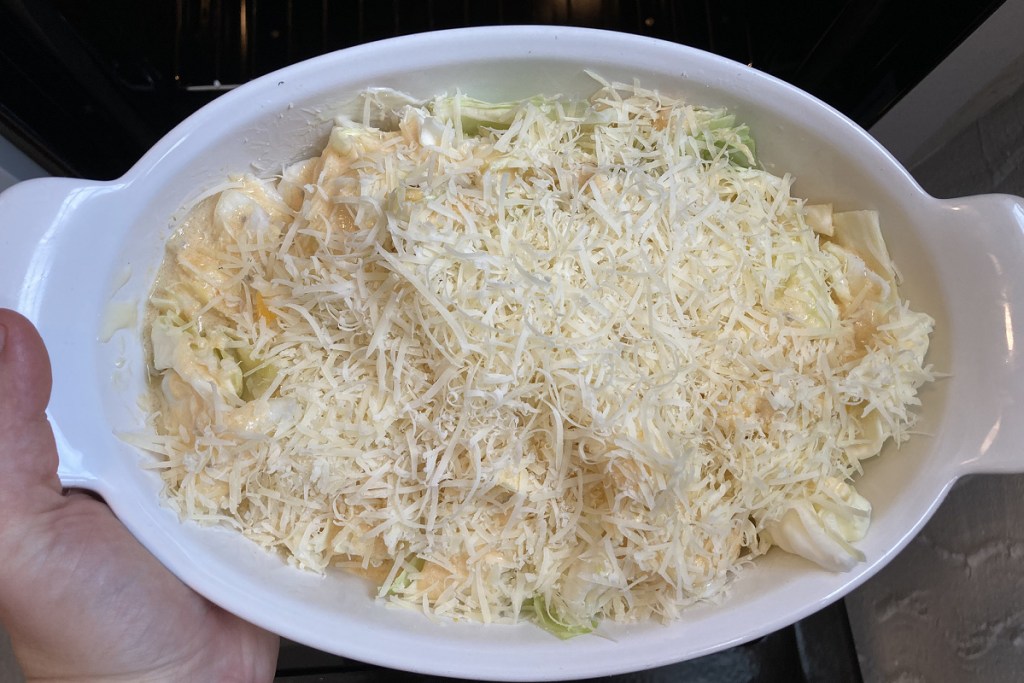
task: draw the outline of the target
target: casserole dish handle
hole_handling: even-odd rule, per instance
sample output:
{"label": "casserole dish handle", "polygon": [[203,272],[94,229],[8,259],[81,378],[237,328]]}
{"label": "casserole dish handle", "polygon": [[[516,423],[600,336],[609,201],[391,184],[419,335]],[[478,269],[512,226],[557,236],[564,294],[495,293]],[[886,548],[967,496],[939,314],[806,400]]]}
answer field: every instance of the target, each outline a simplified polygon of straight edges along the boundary
{"label": "casserole dish handle", "polygon": [[[103,199],[118,184],[68,178],[42,178],[19,183],[0,193],[0,307],[14,309],[27,317],[37,327],[49,350],[55,386],[50,405],[58,394],[56,384],[65,381],[68,359],[82,353],[82,349],[69,349],[67,341],[80,323],[61,312],[51,312],[54,298],[74,299],[74,295],[61,285],[66,267],[66,235],[82,231],[83,223],[92,223],[105,208]],[[90,467],[91,459],[74,447],[64,435],[59,424],[50,416],[59,455],[58,475],[64,487],[96,489],[101,478]],[[79,262],[92,260],[79,257]],[[80,266],[89,269],[89,262]]]}
{"label": "casserole dish handle", "polygon": [[948,288],[946,299],[951,302],[950,310],[955,372],[947,381],[952,381],[954,410],[963,411],[965,434],[960,434],[962,455],[957,466],[957,475],[981,473],[1024,473],[1024,198],[1010,195],[989,194],[944,201],[951,218],[941,254],[943,278],[942,286]]}

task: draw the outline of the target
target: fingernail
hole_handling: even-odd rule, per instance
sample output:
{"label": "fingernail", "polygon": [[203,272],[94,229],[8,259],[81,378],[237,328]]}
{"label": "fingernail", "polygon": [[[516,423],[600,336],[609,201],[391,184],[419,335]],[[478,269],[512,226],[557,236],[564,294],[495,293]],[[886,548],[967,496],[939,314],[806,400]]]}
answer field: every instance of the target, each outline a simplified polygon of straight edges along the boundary
{"label": "fingernail", "polygon": [[0,352],[2,352],[4,348],[6,340],[7,334],[7,328],[2,324],[0,324]]}

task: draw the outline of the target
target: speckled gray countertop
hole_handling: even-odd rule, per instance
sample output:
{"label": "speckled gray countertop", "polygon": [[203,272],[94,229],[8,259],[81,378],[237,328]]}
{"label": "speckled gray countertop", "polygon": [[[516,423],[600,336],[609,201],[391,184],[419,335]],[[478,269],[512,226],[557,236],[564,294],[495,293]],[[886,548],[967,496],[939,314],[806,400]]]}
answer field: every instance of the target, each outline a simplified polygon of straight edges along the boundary
{"label": "speckled gray countertop", "polygon": [[960,482],[926,527],[886,569],[846,599],[847,609],[865,682],[966,681],[1024,681],[1024,475],[1006,476],[981,476]]}

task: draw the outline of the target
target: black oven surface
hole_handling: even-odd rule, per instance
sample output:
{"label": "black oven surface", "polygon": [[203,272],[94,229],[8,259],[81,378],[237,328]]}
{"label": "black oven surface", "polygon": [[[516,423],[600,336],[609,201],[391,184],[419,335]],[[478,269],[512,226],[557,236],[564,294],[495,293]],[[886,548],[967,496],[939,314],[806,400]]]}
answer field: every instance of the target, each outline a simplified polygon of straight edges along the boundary
{"label": "black oven surface", "polygon": [[761,69],[816,95],[868,128],[1002,3],[998,0],[951,3],[923,18],[921,4],[910,0],[823,0],[813,3],[770,3],[747,0],[345,0],[109,0],[0,0],[0,131],[52,173],[104,179],[120,176],[160,137],[183,118],[234,85],[306,58],[368,41],[434,29],[501,24],[553,24],[595,27],[652,36],[701,48]]}

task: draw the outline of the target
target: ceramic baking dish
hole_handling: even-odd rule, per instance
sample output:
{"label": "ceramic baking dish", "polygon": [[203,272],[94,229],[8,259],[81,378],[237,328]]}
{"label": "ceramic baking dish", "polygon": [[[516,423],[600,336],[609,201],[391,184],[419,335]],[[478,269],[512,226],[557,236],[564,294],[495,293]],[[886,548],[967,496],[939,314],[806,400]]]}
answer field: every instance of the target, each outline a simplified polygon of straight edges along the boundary
{"label": "ceramic baking dish", "polygon": [[[547,680],[605,675],[671,663],[751,640],[814,612],[867,580],[904,547],[930,516],[957,478],[971,473],[1024,471],[1024,379],[1015,339],[1024,340],[1024,199],[993,195],[939,201],[923,192],[901,166],[865,132],[821,101],[747,66],[682,46],[626,34],[555,27],[494,27],[414,35],[356,47],[285,68],[220,97],[174,129],[121,178],[110,182],[55,178],[23,182],[0,195],[0,305],[20,310],[39,326],[54,364],[54,391],[49,411],[60,451],[60,476],[65,485],[91,489],[103,497],[122,521],[163,563],[197,591],[254,623],[310,646],[371,663],[432,674],[506,680]],[[538,94],[588,95],[595,86],[585,69],[611,80],[633,81],[705,105],[726,105],[751,127],[768,170],[795,174],[795,194],[844,209],[877,209],[890,250],[903,275],[902,295],[937,320],[928,362],[947,376],[922,390],[920,434],[898,450],[890,446],[868,465],[856,488],[874,504],[873,526],[860,547],[867,559],[848,573],[831,573],[776,550],[742,573],[722,603],[696,606],[675,623],[602,624],[601,635],[562,641],[531,625],[501,626],[438,622],[376,602],[370,585],[352,575],[303,573],[231,532],[183,523],[160,503],[160,477],[140,466],[148,456],[120,441],[114,433],[140,429],[143,417],[138,406],[146,375],[138,321],[166,240],[183,206],[233,172],[271,173],[322,148],[333,115],[366,87],[390,87],[421,97],[458,89],[481,99],[506,100]]]}

